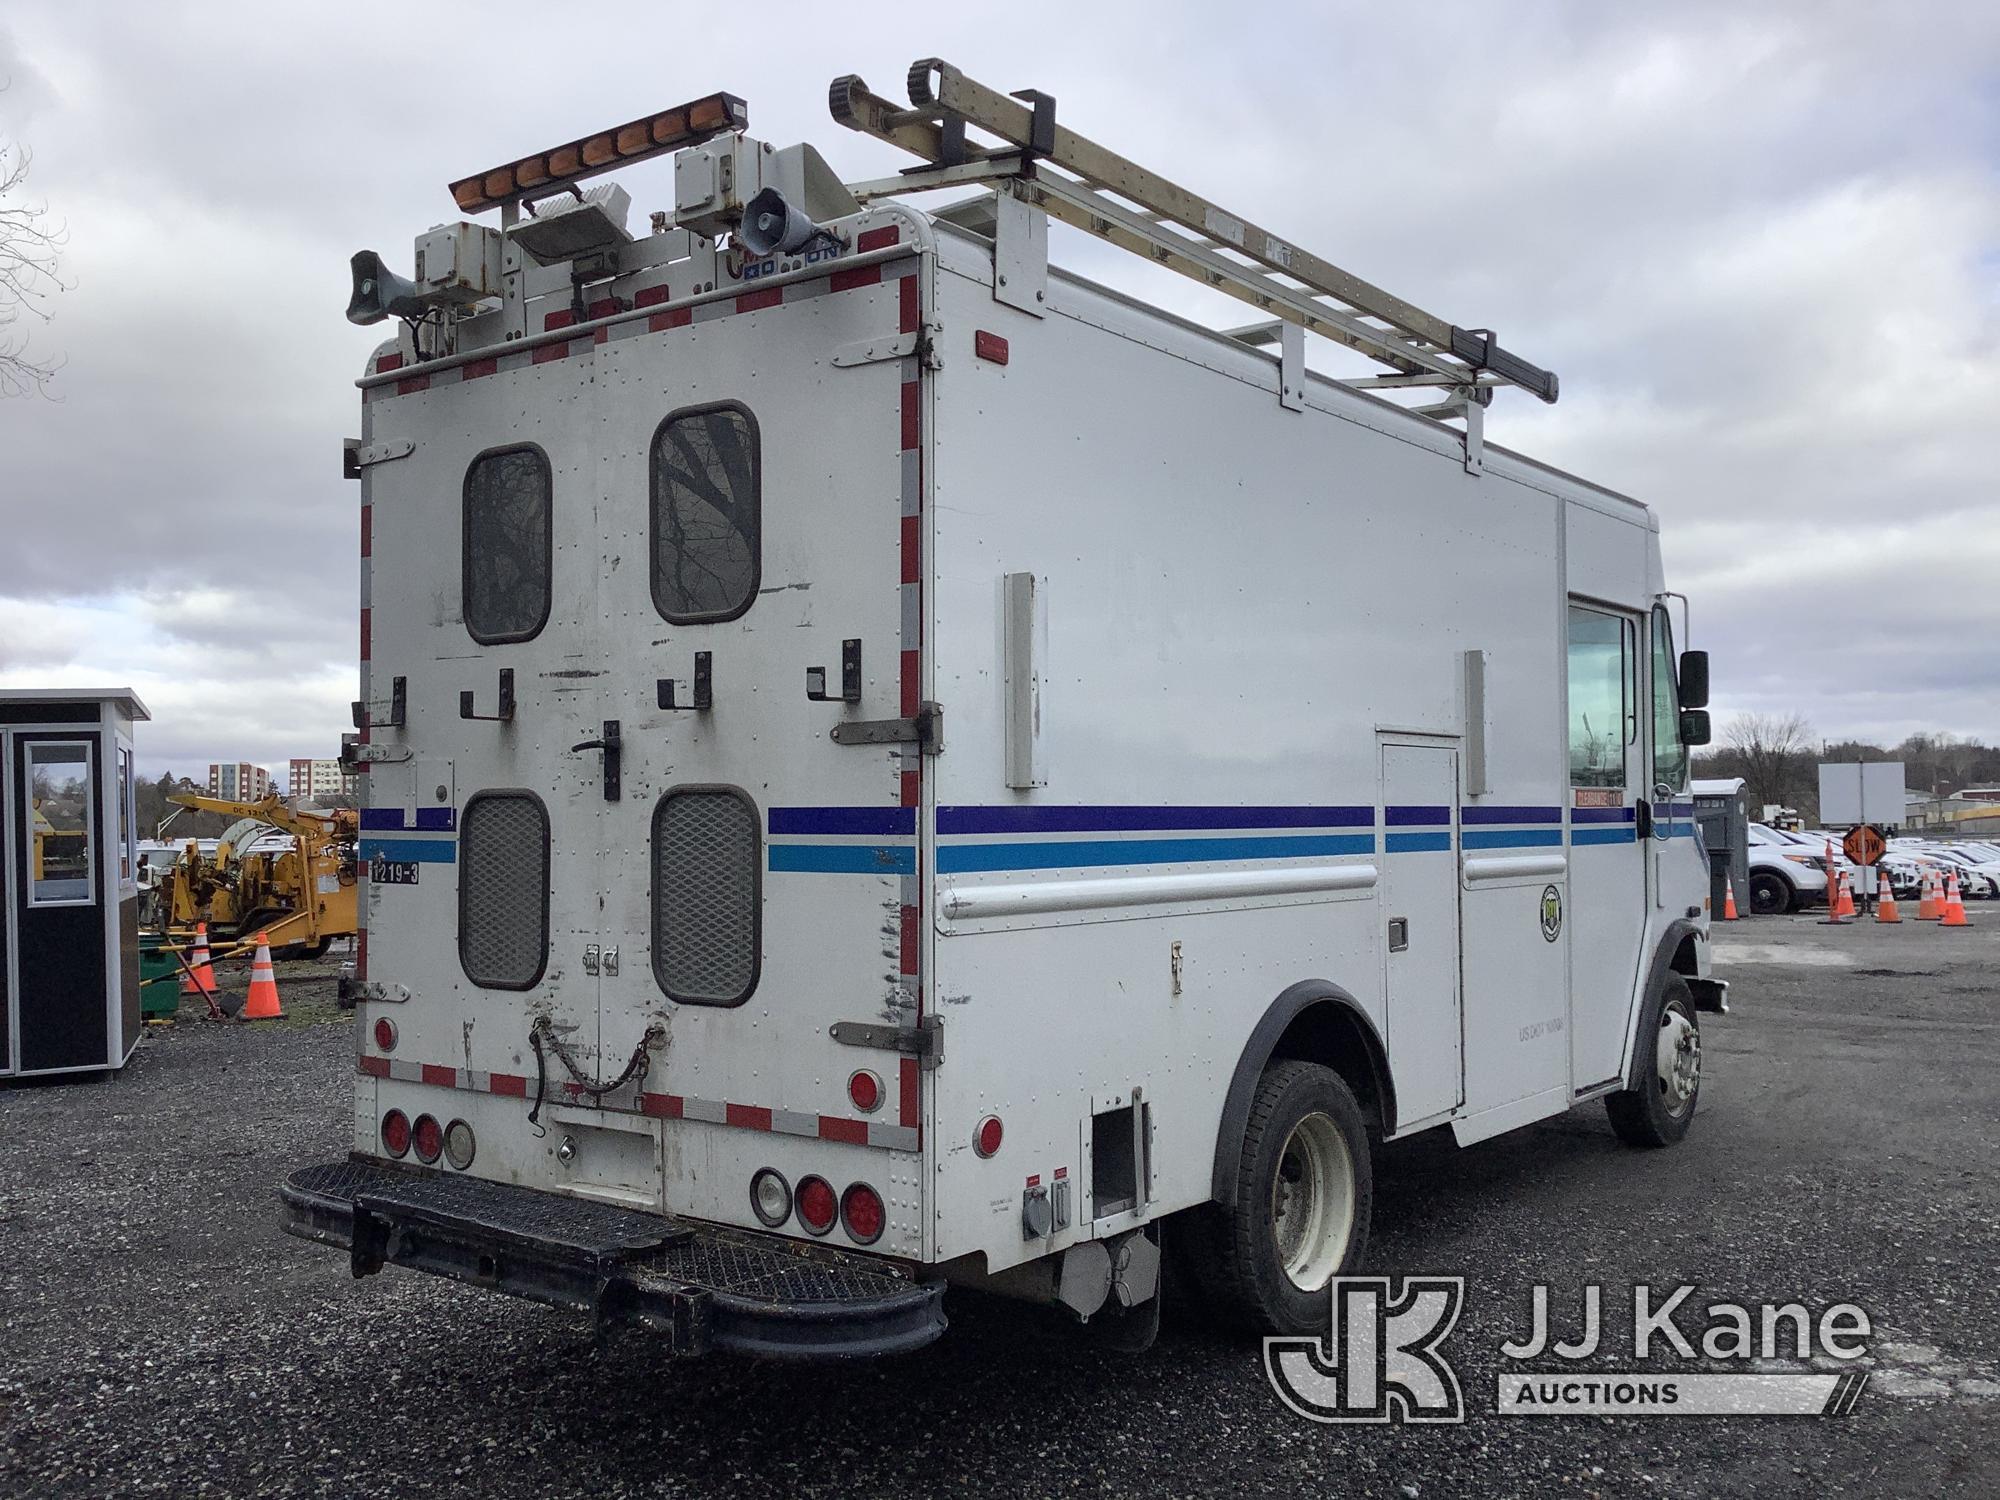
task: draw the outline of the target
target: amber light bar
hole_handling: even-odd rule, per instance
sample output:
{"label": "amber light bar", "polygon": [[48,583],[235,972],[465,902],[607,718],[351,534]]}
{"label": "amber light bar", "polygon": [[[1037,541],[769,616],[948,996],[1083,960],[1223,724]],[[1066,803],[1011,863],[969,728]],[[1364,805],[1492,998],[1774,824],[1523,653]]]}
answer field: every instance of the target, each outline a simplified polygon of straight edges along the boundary
{"label": "amber light bar", "polygon": [[552,192],[599,173],[691,145],[747,126],[747,103],[730,93],[717,93],[451,183],[450,191],[460,211],[473,214],[524,197]]}

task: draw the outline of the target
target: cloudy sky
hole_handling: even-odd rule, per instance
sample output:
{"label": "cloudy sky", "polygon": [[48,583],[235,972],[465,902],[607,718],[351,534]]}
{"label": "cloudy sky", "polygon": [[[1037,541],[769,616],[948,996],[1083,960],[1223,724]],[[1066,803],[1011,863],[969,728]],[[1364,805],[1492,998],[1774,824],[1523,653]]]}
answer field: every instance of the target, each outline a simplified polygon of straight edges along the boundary
{"label": "cloudy sky", "polygon": [[[149,770],[335,752],[354,690],[357,488],[339,478],[339,439],[359,430],[354,376],[378,335],[343,322],[349,253],[370,246],[407,268],[413,234],[450,214],[448,179],[720,87],[747,96],[760,138],[814,141],[847,177],[880,176],[905,160],[826,118],[825,84],[848,70],[895,96],[910,58],[941,54],[992,83],[1053,92],[1066,121],[1461,324],[1498,327],[1509,346],[1562,374],[1559,406],[1503,393],[1488,420],[1491,438],[1643,498],[1661,513],[1670,584],[1693,595],[1696,641],[1715,650],[1718,712],[1803,710],[1822,734],[1895,738],[1918,728],[2000,740],[2000,6],[1965,3],[1342,5],[1068,6],[1059,32],[1018,12],[865,6],[249,5],[10,0],[0,18],[0,139],[33,150],[32,196],[68,227],[63,290],[32,347],[64,362],[47,398],[0,400],[0,684],[132,684],[154,709],[140,749]],[[1056,236],[1063,260],[1188,312],[1208,313],[1197,288],[1147,282],[1131,258]],[[657,162],[626,173],[638,211],[667,203],[670,168]]]}

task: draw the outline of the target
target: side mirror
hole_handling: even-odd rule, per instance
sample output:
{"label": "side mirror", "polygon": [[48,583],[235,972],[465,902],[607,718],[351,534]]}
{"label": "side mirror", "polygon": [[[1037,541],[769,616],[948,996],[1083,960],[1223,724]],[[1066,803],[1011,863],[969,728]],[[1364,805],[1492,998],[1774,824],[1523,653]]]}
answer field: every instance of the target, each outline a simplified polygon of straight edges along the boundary
{"label": "side mirror", "polygon": [[1709,744],[1712,737],[1710,715],[1706,709],[1692,708],[1682,710],[1680,714],[1680,734],[1685,747],[1694,748]]}
{"label": "side mirror", "polygon": [[1679,657],[1679,705],[1687,709],[1702,709],[1708,706],[1710,692],[1708,651],[1703,650],[1684,650]]}

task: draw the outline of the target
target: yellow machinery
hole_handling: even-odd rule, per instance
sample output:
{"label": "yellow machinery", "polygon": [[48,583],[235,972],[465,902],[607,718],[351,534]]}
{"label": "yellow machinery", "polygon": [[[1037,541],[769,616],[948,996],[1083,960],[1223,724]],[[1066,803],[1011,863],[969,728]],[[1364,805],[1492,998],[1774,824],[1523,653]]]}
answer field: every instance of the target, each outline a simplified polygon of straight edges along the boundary
{"label": "yellow machinery", "polygon": [[[250,941],[260,932],[268,934],[273,952],[318,957],[335,937],[353,935],[357,924],[357,813],[352,810],[296,811],[274,794],[252,804],[185,793],[169,799],[182,806],[236,817],[209,858],[191,840],[159,884],[159,911],[170,939],[191,940],[196,922],[207,922],[211,939]],[[291,836],[284,847],[256,847],[274,831]]]}

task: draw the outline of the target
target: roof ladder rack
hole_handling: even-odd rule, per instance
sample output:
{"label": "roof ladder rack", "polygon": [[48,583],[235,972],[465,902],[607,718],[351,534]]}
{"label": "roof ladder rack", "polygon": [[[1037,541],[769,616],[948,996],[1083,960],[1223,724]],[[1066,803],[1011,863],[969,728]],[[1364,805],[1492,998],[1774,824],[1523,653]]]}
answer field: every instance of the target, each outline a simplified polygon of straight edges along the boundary
{"label": "roof ladder rack", "polygon": [[[925,163],[892,178],[849,186],[862,201],[917,191],[980,183],[1155,263],[1249,303],[1266,317],[1279,319],[1366,355],[1391,373],[1344,382],[1357,387],[1442,386],[1448,395],[1424,415],[1465,417],[1473,430],[1496,385],[1514,385],[1549,403],[1558,399],[1559,378],[1502,348],[1490,330],[1464,328],[1437,317],[1056,123],[1053,99],[1030,90],[1010,97],[971,79],[947,62],[919,59],[909,70],[907,109],[875,95],[855,74],[833,80],[828,96],[837,122],[905,149]],[[966,139],[970,125],[999,143],[984,147]],[[1467,430],[1468,468],[1476,467],[1477,432]]]}

